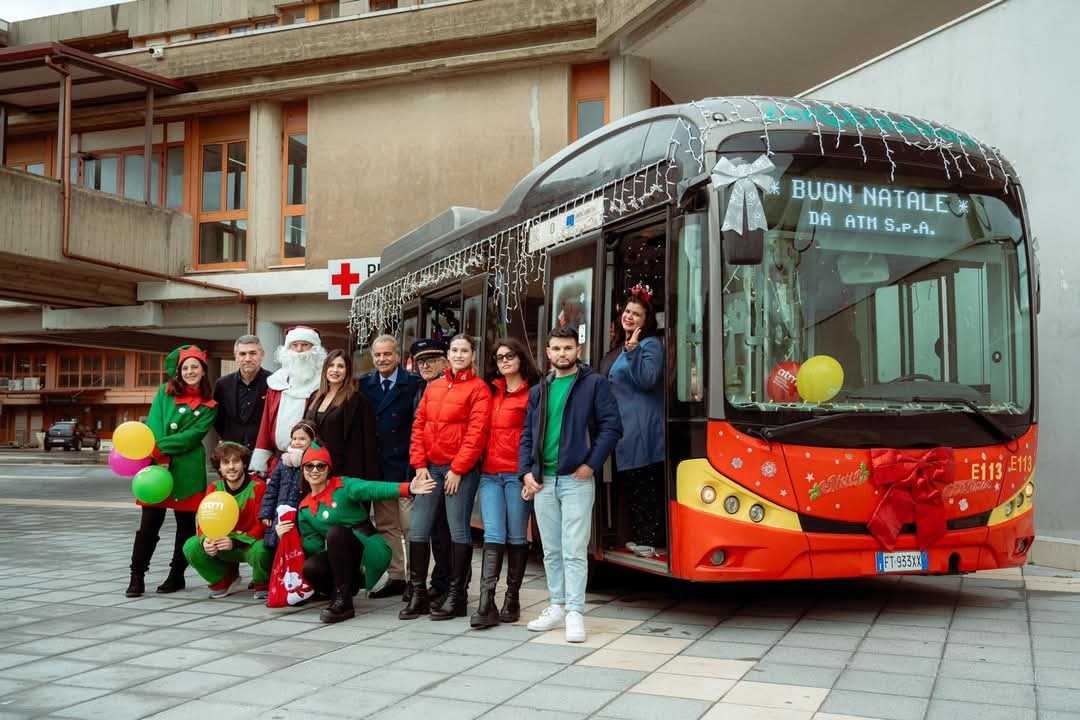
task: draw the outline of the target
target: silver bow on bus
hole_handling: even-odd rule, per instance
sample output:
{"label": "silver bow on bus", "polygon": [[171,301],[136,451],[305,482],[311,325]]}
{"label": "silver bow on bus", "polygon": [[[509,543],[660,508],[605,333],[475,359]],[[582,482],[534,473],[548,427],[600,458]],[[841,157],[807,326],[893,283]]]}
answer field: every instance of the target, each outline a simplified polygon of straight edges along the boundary
{"label": "silver bow on bus", "polygon": [[742,231],[744,212],[747,220],[747,228],[751,231],[756,229],[767,230],[764,210],[757,188],[767,190],[776,182],[768,173],[776,168],[766,155],[762,155],[751,164],[743,163],[735,166],[727,157],[721,157],[714,167],[711,176],[712,185],[718,191],[729,185],[733,185],[722,226],[722,231],[733,230],[740,235]]}

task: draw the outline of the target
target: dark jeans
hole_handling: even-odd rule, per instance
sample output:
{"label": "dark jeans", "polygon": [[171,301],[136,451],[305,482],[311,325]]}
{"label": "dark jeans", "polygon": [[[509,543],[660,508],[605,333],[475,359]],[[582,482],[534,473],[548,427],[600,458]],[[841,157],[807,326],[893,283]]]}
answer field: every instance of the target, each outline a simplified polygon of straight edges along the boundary
{"label": "dark jeans", "polygon": [[328,532],[326,538],[326,550],[311,556],[304,561],[303,576],[315,589],[329,596],[335,587],[360,588],[360,568],[365,548],[350,527],[334,526]]}
{"label": "dark jeans", "polygon": [[617,471],[616,478],[619,492],[624,498],[629,510],[630,530],[630,540],[638,544],[659,548],[666,547],[664,489],[664,463],[658,463],[633,469]]}
{"label": "dark jeans", "polygon": [[[186,558],[183,553],[183,546],[188,539],[196,534],[196,512],[173,510],[174,517],[176,522],[176,530],[172,562],[179,565],[178,569],[183,570],[187,565]],[[142,506],[139,532],[146,534],[143,536],[156,539],[165,520],[167,512],[167,508]],[[145,560],[148,565],[151,558],[149,556]]]}
{"label": "dark jeans", "polygon": [[479,483],[479,469],[475,468],[462,475],[457,493],[450,496],[444,494],[444,485],[446,476],[449,471],[449,465],[429,465],[429,472],[437,484],[430,495],[418,495],[414,498],[409,535],[410,542],[428,542],[431,537],[437,513],[443,509],[448,522],[452,543],[471,544],[471,515]]}

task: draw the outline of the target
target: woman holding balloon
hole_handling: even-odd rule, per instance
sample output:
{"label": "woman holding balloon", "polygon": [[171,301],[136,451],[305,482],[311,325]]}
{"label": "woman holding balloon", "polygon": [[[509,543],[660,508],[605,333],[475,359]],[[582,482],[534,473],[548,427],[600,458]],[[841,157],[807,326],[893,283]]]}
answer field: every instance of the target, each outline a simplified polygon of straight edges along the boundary
{"label": "woman holding balloon", "polygon": [[[140,471],[133,484],[137,502],[142,508],[141,524],[135,536],[132,553],[130,582],[126,592],[127,597],[138,597],[144,593],[144,578],[159,539],[158,534],[164,522],[167,509],[172,509],[177,525],[169,576],[156,590],[160,593],[170,593],[185,588],[184,572],[188,564],[183,552],[184,543],[195,534],[195,515],[207,486],[206,461],[203,438],[213,426],[217,411],[207,372],[207,354],[195,345],[184,345],[166,357],[165,368],[170,378],[157,392],[144,428],[120,426],[114,435],[114,447],[120,456],[135,461],[152,456],[158,466],[168,465],[171,476],[171,488],[166,476],[150,467]],[[139,482],[150,471],[145,482]]]}

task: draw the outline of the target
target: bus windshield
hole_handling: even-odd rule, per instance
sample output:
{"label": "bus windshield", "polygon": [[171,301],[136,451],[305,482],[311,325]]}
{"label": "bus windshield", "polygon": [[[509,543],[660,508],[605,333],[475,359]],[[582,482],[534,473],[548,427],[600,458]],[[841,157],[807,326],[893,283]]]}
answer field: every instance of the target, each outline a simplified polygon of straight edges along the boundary
{"label": "bus windshield", "polygon": [[[990,414],[1024,415],[1032,404],[1032,337],[1028,263],[1017,193],[984,176],[945,176],[941,168],[860,161],[850,158],[778,153],[772,156],[771,186],[760,194],[766,221],[763,262],[756,265],[724,265],[722,278],[724,379],[726,401],[737,414],[794,411],[913,413],[967,407]],[[736,165],[754,162],[754,155],[730,153],[726,156]],[[717,194],[723,219],[730,192]]]}

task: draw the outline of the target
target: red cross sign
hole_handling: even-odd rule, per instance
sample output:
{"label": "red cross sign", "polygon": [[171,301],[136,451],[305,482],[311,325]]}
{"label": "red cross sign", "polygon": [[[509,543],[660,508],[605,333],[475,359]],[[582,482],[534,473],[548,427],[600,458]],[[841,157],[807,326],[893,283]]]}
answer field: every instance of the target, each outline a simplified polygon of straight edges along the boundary
{"label": "red cross sign", "polygon": [[361,258],[332,260],[328,261],[328,299],[352,299],[354,292],[359,285],[378,270],[381,258],[375,257]]}

